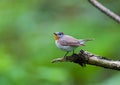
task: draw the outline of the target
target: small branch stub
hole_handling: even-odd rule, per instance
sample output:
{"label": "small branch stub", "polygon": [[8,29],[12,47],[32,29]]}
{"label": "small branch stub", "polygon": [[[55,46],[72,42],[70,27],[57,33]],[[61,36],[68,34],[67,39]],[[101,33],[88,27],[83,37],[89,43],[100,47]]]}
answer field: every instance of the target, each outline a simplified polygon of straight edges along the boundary
{"label": "small branch stub", "polygon": [[120,70],[120,61],[116,61],[100,56],[96,55],[86,51],[82,50],[81,50],[79,54],[73,54],[73,55],[60,58],[59,58],[52,60],[52,63],[61,62],[71,62],[76,63],[82,66],[83,67],[87,66],[86,65],[86,64],[93,65],[105,68],[116,70]]}

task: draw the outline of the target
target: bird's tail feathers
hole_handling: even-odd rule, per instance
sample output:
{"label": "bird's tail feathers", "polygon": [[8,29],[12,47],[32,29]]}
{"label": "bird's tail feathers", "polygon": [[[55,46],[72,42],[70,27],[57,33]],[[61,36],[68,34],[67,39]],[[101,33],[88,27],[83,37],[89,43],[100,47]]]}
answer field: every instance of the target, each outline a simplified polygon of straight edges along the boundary
{"label": "bird's tail feathers", "polygon": [[80,40],[80,44],[84,46],[84,44],[85,42],[94,40],[94,38],[87,38],[89,39],[84,39]]}
{"label": "bird's tail feathers", "polygon": [[84,39],[82,40],[86,42],[87,41],[91,41],[96,39],[92,38],[89,38],[88,39]]}

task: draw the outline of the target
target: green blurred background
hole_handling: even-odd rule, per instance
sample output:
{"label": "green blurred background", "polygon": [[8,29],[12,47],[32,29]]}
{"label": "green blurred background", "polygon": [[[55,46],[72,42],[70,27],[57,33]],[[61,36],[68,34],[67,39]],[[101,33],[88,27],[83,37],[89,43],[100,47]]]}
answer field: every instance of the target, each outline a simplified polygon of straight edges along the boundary
{"label": "green blurred background", "polygon": [[[60,31],[73,36],[77,38],[95,38],[95,40],[91,42],[87,43],[85,47],[77,48],[75,52],[78,53],[80,49],[83,49],[98,55],[105,56],[109,58],[115,59],[119,60],[120,58],[120,28],[119,24],[114,21],[91,5],[87,0],[0,0],[0,85],[120,85],[120,72],[106,69],[94,66],[87,65],[87,67],[83,68],[76,64],[70,63],[58,63],[52,64],[51,61],[52,59],[63,56],[65,53],[57,48],[54,43],[53,32]],[[100,0],[107,7],[112,10],[120,16],[120,0]]]}

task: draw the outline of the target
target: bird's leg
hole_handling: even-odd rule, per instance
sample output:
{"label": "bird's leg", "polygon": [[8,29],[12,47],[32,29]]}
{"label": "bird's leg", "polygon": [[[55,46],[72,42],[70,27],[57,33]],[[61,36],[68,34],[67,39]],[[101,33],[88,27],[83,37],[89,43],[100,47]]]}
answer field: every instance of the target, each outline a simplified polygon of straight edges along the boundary
{"label": "bird's leg", "polygon": [[74,51],[73,49],[73,53],[74,55]]}
{"label": "bird's leg", "polygon": [[66,55],[69,53],[68,50],[64,56],[65,59]]}

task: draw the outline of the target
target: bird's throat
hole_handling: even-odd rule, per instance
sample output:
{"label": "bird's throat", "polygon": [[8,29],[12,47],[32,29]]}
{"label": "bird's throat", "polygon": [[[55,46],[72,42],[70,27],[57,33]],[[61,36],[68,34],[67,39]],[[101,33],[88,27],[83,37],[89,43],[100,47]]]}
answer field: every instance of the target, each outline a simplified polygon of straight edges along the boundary
{"label": "bird's throat", "polygon": [[54,36],[55,40],[58,40],[60,38],[56,35]]}

